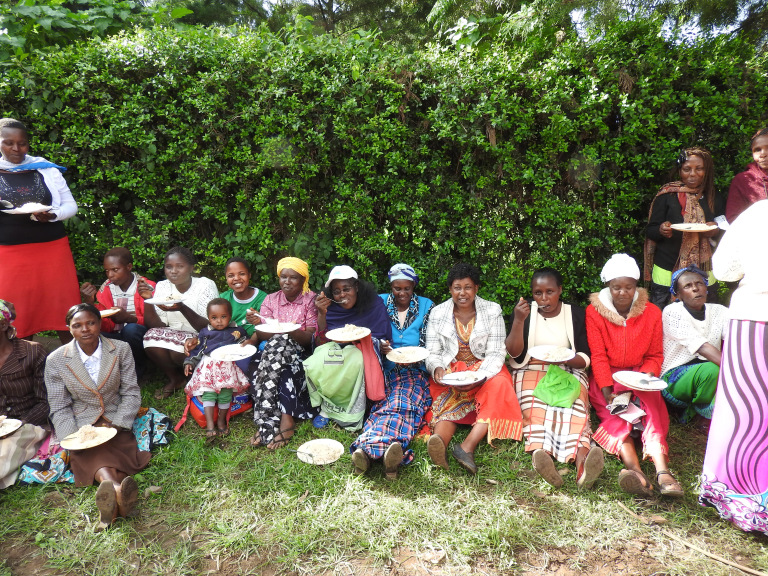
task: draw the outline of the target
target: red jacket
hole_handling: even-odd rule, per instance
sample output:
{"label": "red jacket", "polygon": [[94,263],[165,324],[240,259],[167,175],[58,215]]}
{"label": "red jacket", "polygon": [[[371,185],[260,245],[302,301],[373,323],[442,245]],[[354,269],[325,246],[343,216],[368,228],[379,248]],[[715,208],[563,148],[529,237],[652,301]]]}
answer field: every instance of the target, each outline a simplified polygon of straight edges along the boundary
{"label": "red jacket", "polygon": [[726,209],[725,213],[727,221],[732,224],[738,215],[755,202],[768,198],[768,175],[754,162],[747,165],[747,170],[736,175],[731,182],[726,203]]}
{"label": "red jacket", "polygon": [[662,317],[660,309],[649,301],[646,289],[638,288],[638,297],[633,304],[626,320],[617,313],[605,306],[599,299],[599,294],[595,293],[590,296],[590,304],[586,310],[586,328],[591,357],[591,366],[595,380],[599,388],[613,385],[612,373],[619,370],[630,370],[649,373],[659,376],[663,359],[663,336]]}
{"label": "red jacket", "polygon": [[[114,302],[112,292],[109,286],[112,283],[107,279],[101,286],[97,292],[95,305],[97,309],[104,310],[115,306]],[[144,323],[144,300],[137,290],[134,295],[135,314],[137,318],[137,323],[143,325]],[[116,324],[109,318],[102,319],[101,328],[102,332],[114,332]],[[154,289],[156,283],[144,277],[138,276],[138,279],[144,279]]]}

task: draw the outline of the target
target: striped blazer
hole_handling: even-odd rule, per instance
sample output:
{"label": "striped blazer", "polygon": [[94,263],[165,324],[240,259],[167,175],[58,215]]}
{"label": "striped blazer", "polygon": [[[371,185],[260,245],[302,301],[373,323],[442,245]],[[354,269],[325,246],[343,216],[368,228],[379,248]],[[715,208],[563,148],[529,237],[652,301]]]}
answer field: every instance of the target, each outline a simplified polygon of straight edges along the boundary
{"label": "striped blazer", "polygon": [[[495,376],[501,371],[507,354],[505,344],[505,326],[501,308],[498,304],[475,296],[476,320],[469,342],[470,351],[483,362],[478,370],[478,374],[488,378]],[[426,346],[430,353],[425,362],[429,373],[434,376],[435,369],[439,367],[447,368],[457,355],[459,347],[455,325],[453,300],[449,299],[432,309],[427,327]]]}
{"label": "striped blazer", "polygon": [[63,438],[87,424],[93,424],[102,417],[115,426],[130,429],[141,404],[140,388],[137,383],[134,361],[128,344],[101,336],[102,354],[98,382],[94,383],[80,357],[75,341],[59,348],[48,356],[45,368],[45,377],[51,420],[58,437]]}

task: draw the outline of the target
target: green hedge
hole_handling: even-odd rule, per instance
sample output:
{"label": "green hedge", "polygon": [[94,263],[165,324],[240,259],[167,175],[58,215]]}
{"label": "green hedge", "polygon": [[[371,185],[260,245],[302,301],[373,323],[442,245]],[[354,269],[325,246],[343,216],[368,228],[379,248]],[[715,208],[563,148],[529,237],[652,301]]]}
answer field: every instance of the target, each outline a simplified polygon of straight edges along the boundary
{"label": "green hedge", "polygon": [[21,66],[0,78],[0,112],[26,120],[33,128],[33,151],[71,168],[65,175],[81,208],[68,225],[78,268],[86,279],[99,280],[101,254],[114,245],[131,246],[141,271],[160,274],[162,253],[175,243],[189,246],[201,259],[201,271],[223,285],[222,263],[235,253],[253,262],[256,284],[275,290],[274,265],[285,254],[299,255],[311,263],[313,288],[320,285],[332,264],[349,263],[384,289],[387,268],[396,261],[410,262],[423,276],[422,292],[441,302],[446,296],[444,274],[453,262],[467,259],[483,268],[483,296],[499,301],[508,311],[526,290],[533,268],[552,264],[565,274],[569,296],[578,300],[597,287],[600,267],[611,252],[625,250],[639,258],[648,206],[681,147],[700,143],[714,152],[717,188],[725,194],[730,178],[749,161],[748,137],[768,120],[767,58],[738,39],[723,37],[690,45],[668,43],[654,23],[624,23],[592,43],[568,38],[543,60],[521,49],[501,49],[482,55],[440,50],[404,55],[363,33],[345,38],[311,35],[301,22],[278,35],[262,30],[234,34],[201,29],[143,31],[79,45]]}

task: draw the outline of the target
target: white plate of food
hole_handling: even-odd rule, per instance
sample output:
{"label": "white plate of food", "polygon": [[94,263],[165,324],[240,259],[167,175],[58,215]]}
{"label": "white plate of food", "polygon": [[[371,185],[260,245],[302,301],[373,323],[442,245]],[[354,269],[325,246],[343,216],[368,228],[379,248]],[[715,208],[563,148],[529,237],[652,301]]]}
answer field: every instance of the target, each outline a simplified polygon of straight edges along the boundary
{"label": "white plate of food", "polygon": [[347,324],[342,328],[338,328],[330,330],[326,333],[326,338],[332,341],[345,343],[346,342],[352,342],[360,340],[371,334],[371,330],[365,327],[359,327],[351,324]]}
{"label": "white plate of food", "polygon": [[717,229],[719,227],[715,225],[708,225],[705,223],[679,223],[677,224],[671,224],[671,228],[675,230],[687,232],[705,232]]}
{"label": "white plate of food", "polygon": [[298,458],[303,462],[316,465],[323,465],[332,463],[339,459],[345,450],[343,445],[339,442],[332,439],[321,438],[306,442],[300,446],[296,453]]}
{"label": "white plate of food", "polygon": [[613,374],[613,379],[620,384],[633,390],[642,391],[660,391],[666,389],[668,385],[665,381],[659,378],[653,377],[641,372],[629,371],[620,371]]}
{"label": "white plate of food", "polygon": [[575,351],[565,347],[550,345],[539,345],[527,350],[531,357],[544,362],[553,363],[559,363],[567,361],[575,357]]}
{"label": "white plate of food", "polygon": [[255,329],[266,334],[279,334],[290,333],[301,328],[300,324],[289,322],[265,322],[255,326]]}
{"label": "white plate of food", "polygon": [[110,427],[96,427],[89,425],[85,425],[76,432],[65,437],[60,444],[62,448],[69,450],[83,450],[95,447],[105,443],[113,438],[117,433],[117,429]]}
{"label": "white plate of food", "polygon": [[421,362],[429,356],[429,351],[425,348],[414,346],[408,346],[392,349],[386,356],[388,360],[398,364],[409,364]]}
{"label": "white plate of food", "polygon": [[118,307],[113,307],[99,311],[102,318],[106,318],[112,316],[116,314],[122,310],[122,308]]}
{"label": "white plate of food", "polygon": [[0,416],[0,439],[13,433],[22,426],[23,423],[18,419],[8,418],[5,416]]}
{"label": "white plate of food", "polygon": [[441,383],[448,386],[465,386],[479,383],[484,381],[486,378],[477,374],[475,371],[463,371],[461,372],[455,372],[444,375],[441,380]]}
{"label": "white plate of food", "polygon": [[175,304],[184,302],[184,297],[169,296],[163,297],[154,297],[143,300],[145,304],[160,305],[165,305],[170,306]]}
{"label": "white plate of food", "polygon": [[2,210],[4,213],[9,214],[15,215],[32,214],[42,212],[47,212],[53,209],[53,206],[46,205],[39,203],[34,202],[30,202],[15,208]]}
{"label": "white plate of food", "polygon": [[215,360],[224,361],[239,361],[251,357],[256,353],[257,349],[254,345],[249,345],[242,346],[239,344],[232,344],[215,349],[215,350],[210,353],[210,357]]}

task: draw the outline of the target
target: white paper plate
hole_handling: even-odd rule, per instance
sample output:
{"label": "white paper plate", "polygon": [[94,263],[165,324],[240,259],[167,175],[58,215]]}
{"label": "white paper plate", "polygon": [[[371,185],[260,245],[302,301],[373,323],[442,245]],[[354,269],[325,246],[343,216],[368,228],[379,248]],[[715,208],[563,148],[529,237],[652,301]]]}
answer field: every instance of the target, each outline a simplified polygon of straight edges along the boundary
{"label": "white paper plate", "polygon": [[232,345],[223,346],[211,352],[210,357],[215,360],[224,361],[239,361],[251,357],[256,353],[257,349],[254,345],[249,345],[241,346],[240,344],[230,344]]}
{"label": "white paper plate", "polygon": [[110,427],[92,427],[94,436],[85,440],[81,439],[81,433],[82,429],[62,439],[60,444],[62,448],[70,450],[85,450],[105,443],[113,438],[117,433],[117,429]]}
{"label": "white paper plate", "polygon": [[387,359],[398,364],[409,364],[421,362],[429,356],[429,351],[425,348],[414,346],[403,347],[395,348],[386,355]]}
{"label": "white paper plate", "polygon": [[20,420],[9,418],[5,418],[0,424],[0,438],[7,436],[13,433],[22,426],[22,422]]}
{"label": "white paper plate", "polygon": [[542,345],[540,346],[535,346],[528,350],[529,355],[538,360],[550,363],[559,363],[567,361],[575,357],[576,353],[572,350],[567,348],[551,345]]}
{"label": "white paper plate", "polygon": [[175,298],[171,299],[156,297],[152,297],[154,298],[144,299],[145,304],[160,305],[166,305],[168,306],[183,302],[184,302],[185,298]]}
{"label": "white paper plate", "polygon": [[475,384],[484,381],[486,377],[479,376],[476,372],[470,371],[463,371],[461,372],[456,372],[447,374],[441,379],[441,383],[448,386],[463,386]]}
{"label": "white paper plate", "polygon": [[336,440],[322,438],[309,441],[301,445],[296,452],[299,459],[306,463],[318,465],[323,465],[332,463],[339,459],[344,452],[344,446]]}
{"label": "white paper plate", "polygon": [[2,210],[4,213],[9,214],[19,215],[24,214],[31,214],[41,212],[47,212],[52,210],[53,206],[46,205],[39,203],[27,203],[21,206],[11,209]]}
{"label": "white paper plate", "polygon": [[277,323],[262,323],[255,326],[255,329],[266,334],[279,334],[290,333],[302,327],[300,324],[285,322],[279,322]]}
{"label": "white paper plate", "polygon": [[[666,389],[668,385],[665,381],[659,378],[651,377],[644,373],[632,371],[620,371],[613,374],[613,379],[620,384],[628,388],[639,391],[658,391]],[[640,380],[648,380],[648,383],[641,383]]]}
{"label": "white paper plate", "polygon": [[351,342],[360,340],[371,334],[371,330],[365,327],[360,327],[352,325],[348,325],[344,327],[331,330],[326,333],[326,339],[337,342]]}
{"label": "white paper plate", "polygon": [[116,314],[122,310],[120,307],[114,307],[109,309],[101,310],[100,313],[101,317],[104,318],[112,316]]}
{"label": "white paper plate", "polygon": [[680,223],[678,224],[672,224],[670,227],[675,230],[689,232],[704,232],[714,230],[718,228],[718,226],[714,226],[703,223]]}

